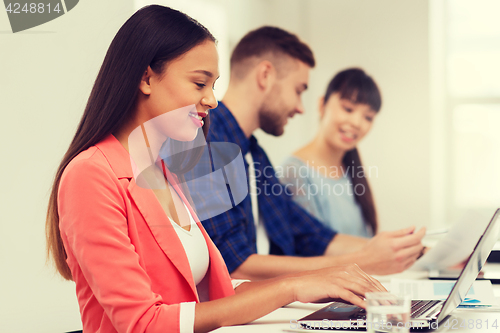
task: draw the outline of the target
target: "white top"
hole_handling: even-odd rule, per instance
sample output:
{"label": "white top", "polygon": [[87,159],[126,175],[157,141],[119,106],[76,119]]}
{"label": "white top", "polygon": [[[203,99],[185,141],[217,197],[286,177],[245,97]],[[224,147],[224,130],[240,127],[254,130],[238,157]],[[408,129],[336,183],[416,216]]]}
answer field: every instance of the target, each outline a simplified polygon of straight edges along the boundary
{"label": "white top", "polygon": [[253,215],[256,232],[256,241],[257,253],[261,255],[264,254],[269,254],[270,248],[270,243],[269,238],[262,219],[259,215],[256,180],[254,163],[250,151],[245,155],[245,159],[249,165],[249,176],[250,194],[252,209],[252,215]]}
{"label": "white top", "polygon": [[[209,300],[208,285],[208,280],[204,278],[208,270],[209,264],[209,256],[207,244],[199,227],[188,210],[186,205],[184,204],[189,216],[191,225],[190,231],[186,230],[169,218],[183,246],[187,256],[200,301],[201,302]],[[194,333],[195,307],[196,302],[184,302],[180,304],[180,333]],[[250,280],[232,280],[232,285],[234,289],[243,283]]]}
{"label": "white top", "polygon": [[[209,263],[209,256],[207,244],[198,226],[189,212],[188,211],[191,229],[188,231],[169,218],[183,246],[187,256],[194,279],[195,285],[198,285],[204,277],[208,269]],[[187,209],[184,203],[184,207]]]}
{"label": "white top", "polygon": [[[209,264],[209,256],[207,244],[198,226],[187,208],[185,204],[184,205],[189,215],[191,227],[190,232],[184,229],[170,218],[169,219],[181,242],[188,259],[195,284],[198,289],[198,284],[202,281],[206,274]],[[196,302],[186,302],[180,304],[180,333],[192,333],[194,329],[195,307]],[[198,290],[198,294],[208,295],[207,290],[202,291]],[[206,288],[206,284],[202,284]]]}

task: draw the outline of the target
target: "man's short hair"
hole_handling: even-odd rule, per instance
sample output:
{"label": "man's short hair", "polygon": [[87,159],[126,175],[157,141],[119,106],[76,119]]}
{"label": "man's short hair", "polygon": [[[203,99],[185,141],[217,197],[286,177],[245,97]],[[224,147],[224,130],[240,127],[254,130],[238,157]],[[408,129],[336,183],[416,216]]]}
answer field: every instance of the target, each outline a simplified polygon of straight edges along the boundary
{"label": "man's short hair", "polygon": [[315,67],[315,60],[311,49],[295,35],[277,27],[265,26],[247,33],[239,42],[232,53],[230,61],[231,71],[240,64],[253,57],[261,57],[268,54],[276,58],[286,55],[301,61],[311,67]]}

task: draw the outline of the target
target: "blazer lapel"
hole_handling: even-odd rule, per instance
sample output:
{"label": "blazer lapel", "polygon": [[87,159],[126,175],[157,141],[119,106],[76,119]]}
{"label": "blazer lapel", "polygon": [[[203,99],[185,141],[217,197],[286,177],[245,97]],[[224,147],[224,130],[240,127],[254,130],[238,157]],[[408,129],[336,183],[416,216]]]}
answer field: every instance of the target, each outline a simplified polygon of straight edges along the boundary
{"label": "blazer lapel", "polygon": [[221,254],[207,233],[199,219],[183,193],[183,192],[179,185],[179,182],[176,176],[172,174],[166,169],[167,178],[183,202],[185,203],[188,210],[197,224],[206,242],[209,253],[210,262],[208,274],[210,274],[209,285],[209,292],[211,300],[220,298],[234,294],[234,290],[231,283],[231,278]]}
{"label": "blazer lapel", "polygon": [[128,191],[132,199],[136,205],[161,249],[174,265],[186,280],[190,286],[193,293],[199,302],[198,296],[188,259],[181,242],[152,190],[137,185],[133,175],[132,167],[129,153],[125,149],[117,139],[113,135],[109,135],[108,137],[96,145],[104,154],[118,178],[125,178],[129,179]]}
{"label": "blazer lapel", "polygon": [[152,190],[138,186],[132,177],[128,190],[133,200],[137,206],[158,244],[163,251],[188,282],[196,298],[198,299],[196,288],[187,256],[183,248],[183,246],[171,224]]}

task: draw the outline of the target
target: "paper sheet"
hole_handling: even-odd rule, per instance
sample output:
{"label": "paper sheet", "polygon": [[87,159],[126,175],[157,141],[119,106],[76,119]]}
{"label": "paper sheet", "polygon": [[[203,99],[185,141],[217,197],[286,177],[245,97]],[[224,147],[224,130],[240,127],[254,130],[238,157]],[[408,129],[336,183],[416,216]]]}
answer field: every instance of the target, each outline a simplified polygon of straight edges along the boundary
{"label": "paper sheet", "polygon": [[[456,281],[452,280],[446,281],[419,280],[392,279],[389,290],[394,294],[407,295],[411,295],[411,299],[424,300],[445,300],[451,291]],[[491,282],[488,280],[476,280],[473,284],[466,296],[465,300],[461,304],[461,306],[492,306],[497,305],[497,301],[495,298]]]}
{"label": "paper sheet", "polygon": [[489,221],[488,217],[473,211],[469,211],[456,223],[450,229],[448,233],[410,268],[412,270],[438,270],[447,268],[454,265],[458,264],[468,258],[471,254],[480,237],[484,232]]}

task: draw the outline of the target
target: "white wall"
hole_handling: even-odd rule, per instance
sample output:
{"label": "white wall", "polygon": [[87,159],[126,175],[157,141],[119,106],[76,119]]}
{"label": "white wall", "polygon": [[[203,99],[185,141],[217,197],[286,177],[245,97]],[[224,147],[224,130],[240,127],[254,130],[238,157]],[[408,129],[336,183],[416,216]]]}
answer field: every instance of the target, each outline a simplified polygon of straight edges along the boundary
{"label": "white wall", "polygon": [[[334,73],[349,66],[359,66],[365,69],[378,83],[383,95],[383,105],[379,116],[376,120],[372,131],[361,144],[361,152],[365,165],[378,167],[379,176],[370,180],[373,187],[382,229],[394,229],[411,225],[421,226],[427,225],[430,215],[429,192],[430,188],[429,139],[430,123],[429,100],[428,19],[428,3],[424,1],[381,0],[375,1],[356,0],[346,1],[327,1],[312,1],[309,19],[311,45],[317,57],[318,65],[311,78],[311,93],[316,96],[323,94],[327,83]],[[316,112],[312,105],[309,111]]]}
{"label": "white wall", "polygon": [[[2,216],[0,227],[0,332],[62,332],[81,328],[73,283],[62,281],[45,262],[44,220],[49,190],[55,170],[73,135],[92,85],[109,43],[121,24],[132,14],[135,2],[131,0],[107,1],[82,0],[71,12],[56,20],[24,32],[12,35],[5,11],[0,11],[0,107],[3,118],[0,129],[2,152],[1,173],[3,177],[0,205]],[[348,66],[362,66],[377,80],[383,92],[384,104],[373,130],[361,147],[365,164],[379,167],[379,178],[372,179],[383,230],[411,224],[422,225],[429,220],[429,160],[428,31],[427,1],[380,0],[376,1],[348,0],[199,0],[217,5],[227,12],[227,42],[230,48],[249,30],[265,24],[277,25],[299,34],[314,50],[318,64],[312,72],[309,91],[305,95],[306,115],[295,117],[287,127],[284,137],[276,138],[259,133],[258,137],[275,164],[312,137],[317,125],[316,100],[322,94],[327,82],[335,72]]]}
{"label": "white wall", "polygon": [[53,269],[45,264],[45,248],[44,225],[49,191],[55,171],[74,133],[98,70],[113,36],[121,25],[132,13],[132,1],[115,0],[107,1],[88,0],[79,2],[77,6],[62,17],[24,32],[12,34],[6,12],[0,9],[0,107],[2,118],[0,129],[2,155],[1,164],[2,186],[1,192],[0,257],[0,332],[62,332],[80,329],[81,323],[73,283],[64,281],[56,275]]}
{"label": "white wall", "polygon": [[285,28],[298,33],[311,47],[317,60],[317,66],[311,72],[309,91],[303,96],[307,114],[293,118],[280,139],[258,132],[258,137],[274,164],[279,164],[288,155],[312,138],[317,128],[317,99],[324,93],[327,84],[336,72],[348,67],[357,66],[364,68],[379,84],[383,97],[383,105],[372,131],[360,145],[364,165],[378,167],[378,177],[371,179],[379,215],[381,230],[390,230],[411,225],[427,226],[430,218],[430,155],[429,66],[428,1],[373,0],[331,0],[295,1],[275,0],[269,2],[277,11],[266,18],[265,23],[270,24],[276,23]]}

